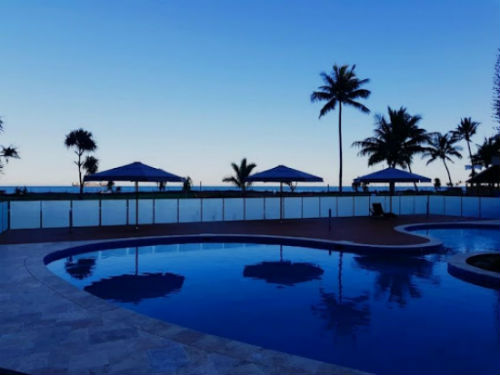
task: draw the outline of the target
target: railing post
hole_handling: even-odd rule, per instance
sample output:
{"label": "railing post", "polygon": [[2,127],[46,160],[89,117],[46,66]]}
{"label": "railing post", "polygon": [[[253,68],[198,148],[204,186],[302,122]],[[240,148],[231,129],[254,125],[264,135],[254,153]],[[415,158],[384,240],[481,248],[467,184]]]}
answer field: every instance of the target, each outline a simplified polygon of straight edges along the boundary
{"label": "railing post", "polygon": [[482,208],[481,201],[482,201],[481,197],[478,197],[478,218],[482,218]]}
{"label": "railing post", "polygon": [[179,198],[177,198],[177,223],[181,222],[180,221],[180,207],[179,207],[180,205]]}
{"label": "railing post", "polygon": [[99,213],[99,227],[103,226],[102,225],[102,199],[99,199],[99,209],[98,207]]}
{"label": "railing post", "polygon": [[428,195],[427,194],[426,210],[426,216],[428,217],[430,213],[430,196]]}
{"label": "railing post", "polygon": [[331,229],[331,223],[332,215],[331,208],[329,208],[328,223],[328,230],[330,233]]}
{"label": "railing post", "polygon": [[302,220],[304,216],[304,198],[305,197],[301,196],[301,216]]}
{"label": "railing post", "polygon": [[320,219],[321,215],[321,196],[318,196],[318,216]]}
{"label": "railing post", "polygon": [[243,220],[246,221],[246,199],[247,198],[243,197]]}
{"label": "railing post", "polygon": [[42,204],[42,200],[40,200],[40,228],[43,228],[43,213]]}
{"label": "railing post", "polygon": [[336,214],[337,218],[339,216],[338,205],[338,196],[334,197],[336,198]]}
{"label": "railing post", "polygon": [[446,217],[446,198],[443,194],[443,213]]}
{"label": "railing post", "polygon": [[370,215],[371,205],[371,194],[369,194],[368,197],[368,216],[372,216]]}
{"label": "railing post", "polygon": [[266,197],[263,197],[263,220],[266,220]]}
{"label": "railing post", "polygon": [[353,194],[352,199],[352,215],[353,217],[356,216],[355,213],[355,197]]}

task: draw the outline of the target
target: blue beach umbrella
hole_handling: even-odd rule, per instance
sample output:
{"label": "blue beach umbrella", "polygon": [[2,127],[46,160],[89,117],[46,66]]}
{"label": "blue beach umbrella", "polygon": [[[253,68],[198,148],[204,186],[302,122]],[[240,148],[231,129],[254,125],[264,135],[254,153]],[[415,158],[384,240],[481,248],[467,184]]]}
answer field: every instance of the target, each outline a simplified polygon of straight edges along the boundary
{"label": "blue beach umbrella", "polygon": [[252,182],[280,182],[280,221],[282,218],[282,199],[283,183],[300,182],[323,182],[323,178],[309,174],[283,165],[279,165],[279,166],[260,172],[254,174],[248,177],[245,181]]}
{"label": "blue beach umbrella", "polygon": [[84,181],[129,181],[135,183],[136,197],[136,227],[138,223],[138,182],[183,182],[184,178],[165,171],[161,169],[155,168],[144,164],[140,162],[134,162],[129,164],[89,175],[84,177]]}
{"label": "blue beach umbrella", "polygon": [[390,187],[390,192],[391,198],[390,203],[392,212],[392,196],[394,192],[395,183],[414,182],[431,182],[431,179],[423,176],[398,169],[389,167],[382,170],[359,177],[353,180],[356,182],[373,183],[389,183]]}

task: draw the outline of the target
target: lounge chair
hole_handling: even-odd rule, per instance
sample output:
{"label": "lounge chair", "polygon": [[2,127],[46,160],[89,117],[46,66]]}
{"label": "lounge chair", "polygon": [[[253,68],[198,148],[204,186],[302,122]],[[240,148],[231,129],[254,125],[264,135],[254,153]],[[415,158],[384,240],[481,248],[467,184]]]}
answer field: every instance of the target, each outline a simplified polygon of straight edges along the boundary
{"label": "lounge chair", "polygon": [[370,209],[371,218],[372,217],[377,217],[392,218],[398,216],[391,212],[388,213],[384,212],[383,208],[381,203],[373,203],[372,205],[372,209]]}

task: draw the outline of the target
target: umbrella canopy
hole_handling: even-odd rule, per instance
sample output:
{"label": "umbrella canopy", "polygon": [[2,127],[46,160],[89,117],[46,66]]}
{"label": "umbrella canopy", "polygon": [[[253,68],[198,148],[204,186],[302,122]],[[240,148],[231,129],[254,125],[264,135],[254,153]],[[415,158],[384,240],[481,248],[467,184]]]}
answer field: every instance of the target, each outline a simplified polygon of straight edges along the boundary
{"label": "umbrella canopy", "polygon": [[161,169],[151,167],[140,162],[135,162],[130,164],[129,164],[104,171],[89,175],[84,178],[85,181],[121,181],[144,182],[183,182],[184,178],[178,176],[165,171]]}
{"label": "umbrella canopy", "polygon": [[283,198],[282,200],[283,183],[300,182],[323,182],[322,178],[282,165],[254,174],[245,179],[246,181],[253,182],[280,182],[280,221],[283,216]]}
{"label": "umbrella canopy", "polygon": [[498,165],[494,165],[481,172],[468,180],[467,183],[476,184],[496,184],[500,183],[500,166]]}
{"label": "umbrella canopy", "polygon": [[431,180],[429,178],[402,170],[394,168],[388,168],[363,176],[354,179],[355,182],[376,183],[385,183],[408,182],[430,182]]}
{"label": "umbrella canopy", "polygon": [[170,293],[176,292],[182,288],[185,277],[171,273],[146,273],[141,275],[133,275],[127,274],[108,278],[97,281],[85,287],[84,290],[100,298],[114,300],[120,302],[133,303],[137,303],[144,299],[162,297]]}
{"label": "umbrella canopy", "polygon": [[293,182],[323,182],[322,178],[282,165],[277,166],[268,170],[253,174],[246,179],[246,181],[257,182],[278,182],[282,183]]}
{"label": "umbrella canopy", "polygon": [[130,181],[135,182],[136,198],[136,230],[138,225],[138,182],[183,182],[184,178],[178,176],[165,171],[161,169],[151,167],[140,162],[136,162],[129,164],[104,171],[85,176],[83,181]]}

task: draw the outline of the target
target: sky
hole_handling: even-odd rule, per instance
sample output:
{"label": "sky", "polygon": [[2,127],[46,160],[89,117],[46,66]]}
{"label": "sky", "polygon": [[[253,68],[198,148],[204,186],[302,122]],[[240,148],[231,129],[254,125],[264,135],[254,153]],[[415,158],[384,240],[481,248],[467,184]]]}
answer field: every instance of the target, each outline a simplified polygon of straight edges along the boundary
{"label": "sky", "polygon": [[[421,126],[430,131],[446,132],[456,127],[461,117],[470,116],[481,123],[475,142],[493,134],[492,103],[493,70],[500,45],[500,3],[496,0],[391,0],[299,1],[295,0],[187,1],[96,1],[33,1],[1,0],[0,5],[0,77],[0,115],[4,122],[4,131],[0,136],[0,145],[17,145],[22,159],[9,162],[0,178],[0,185],[68,185],[78,180],[73,153],[64,147],[64,136],[72,130],[82,127],[92,132],[98,144],[96,154],[102,171],[137,160],[182,176],[190,176],[195,184],[220,185],[222,178],[231,174],[230,163],[246,158],[262,170],[282,164],[321,176],[332,186],[338,184],[338,127],[336,111],[318,119],[321,104],[310,102],[310,94],[322,83],[319,74],[331,71],[333,64],[355,64],[358,77],[371,79],[367,87],[373,93],[364,103],[372,112],[368,115],[346,106],[343,111],[344,183],[348,187],[355,177],[387,166],[382,164],[368,168],[366,158],[358,156],[351,143],[372,135],[375,113],[387,113],[387,107],[406,107],[409,113],[422,115]],[[440,161],[429,165],[417,158],[413,168],[414,172],[446,181],[446,172]],[[467,173],[464,159],[450,166],[454,182],[466,180]]]}

